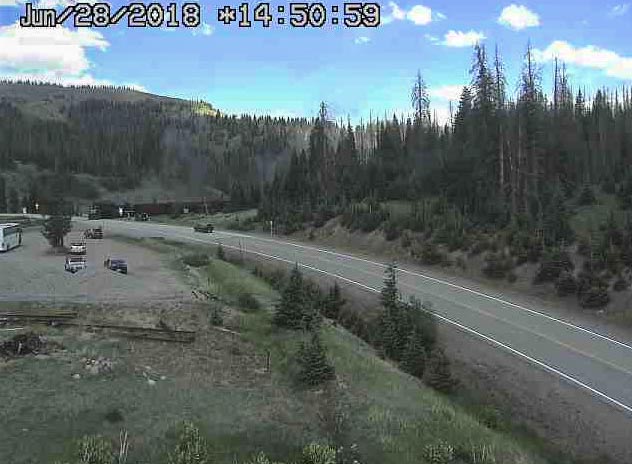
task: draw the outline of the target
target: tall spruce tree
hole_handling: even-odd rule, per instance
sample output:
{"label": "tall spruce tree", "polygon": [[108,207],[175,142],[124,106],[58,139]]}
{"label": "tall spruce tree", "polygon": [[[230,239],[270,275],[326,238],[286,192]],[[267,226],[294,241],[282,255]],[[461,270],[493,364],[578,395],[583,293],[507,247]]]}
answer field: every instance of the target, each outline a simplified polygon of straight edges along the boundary
{"label": "tall spruce tree", "polygon": [[306,311],[308,304],[305,293],[303,278],[297,264],[293,269],[290,275],[289,281],[282,293],[280,302],[276,306],[273,318],[273,323],[279,327],[296,330],[304,327]]}
{"label": "tall spruce tree", "polygon": [[298,380],[302,383],[309,386],[315,386],[335,378],[335,371],[333,366],[328,360],[326,351],[318,331],[313,331],[308,341],[301,342],[297,357],[297,362],[299,367],[298,374]]}

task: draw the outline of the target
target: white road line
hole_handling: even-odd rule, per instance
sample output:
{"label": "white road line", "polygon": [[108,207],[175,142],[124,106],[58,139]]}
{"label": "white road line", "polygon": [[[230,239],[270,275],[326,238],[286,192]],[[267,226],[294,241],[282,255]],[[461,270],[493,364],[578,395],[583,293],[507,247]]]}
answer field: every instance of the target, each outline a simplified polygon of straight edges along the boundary
{"label": "white road line", "polygon": [[[629,406],[615,399],[579,380],[549,365],[513,348],[493,338],[483,334],[460,323],[450,319],[435,312],[428,312],[438,319],[455,326],[462,330],[473,334],[489,342],[531,362],[536,365],[568,381],[577,386],[589,391],[603,400],[624,410],[629,413],[632,413],[632,407]],[[330,272],[326,271],[305,264],[297,263],[299,266],[337,278],[365,289],[379,294],[380,290]],[[250,250],[245,251],[249,253],[288,263],[293,263],[293,261],[277,256]],[[182,239],[203,243],[210,244],[209,240],[203,240],[178,234],[176,236]],[[223,247],[240,251],[244,250],[235,246],[222,244]],[[137,230],[141,229],[130,227]]]}

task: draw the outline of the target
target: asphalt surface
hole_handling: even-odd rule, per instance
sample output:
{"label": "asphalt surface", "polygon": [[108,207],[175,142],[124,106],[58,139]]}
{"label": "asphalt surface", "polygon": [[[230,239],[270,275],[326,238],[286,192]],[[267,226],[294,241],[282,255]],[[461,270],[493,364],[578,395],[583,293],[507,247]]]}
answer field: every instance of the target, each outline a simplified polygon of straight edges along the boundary
{"label": "asphalt surface", "polygon": [[[597,400],[632,415],[632,341],[617,340],[545,314],[541,308],[531,308],[516,304],[498,295],[491,295],[429,276],[412,268],[400,267],[398,271],[398,284],[404,297],[414,296],[431,304],[433,311],[440,320],[482,338],[493,345],[535,365],[589,393]],[[356,285],[373,292],[379,291],[382,286],[385,265],[380,262],[297,243],[278,237],[218,231],[211,234],[197,233],[187,227],[160,224],[106,220],[102,221],[78,221],[87,227],[104,226],[105,234],[113,233],[136,237],[163,237],[178,241],[211,244],[221,243],[223,247],[257,255],[263,258],[294,263],[310,271],[328,275],[350,285]]]}

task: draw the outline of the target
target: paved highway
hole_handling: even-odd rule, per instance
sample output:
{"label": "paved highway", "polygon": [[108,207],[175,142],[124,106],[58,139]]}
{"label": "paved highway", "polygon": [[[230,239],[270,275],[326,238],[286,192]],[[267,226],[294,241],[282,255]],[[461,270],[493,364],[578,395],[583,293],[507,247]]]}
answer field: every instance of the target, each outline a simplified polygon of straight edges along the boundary
{"label": "paved highway", "polygon": [[[400,267],[398,274],[399,287],[404,297],[414,296],[422,300],[431,302],[436,316],[446,323],[454,325],[499,347],[562,378],[616,408],[632,414],[632,345],[611,338],[547,315],[534,308],[528,308],[497,297],[432,277],[405,267]],[[288,241],[281,238],[220,231],[210,234],[194,233],[191,228],[160,224],[107,220],[102,222],[106,233],[114,233],[137,237],[161,237],[187,242],[215,244],[219,242],[225,247],[288,263],[298,263],[301,267],[337,278],[350,285],[356,285],[373,292],[378,292],[382,286],[385,265],[380,262]],[[83,225],[96,226],[95,222],[85,221]]]}

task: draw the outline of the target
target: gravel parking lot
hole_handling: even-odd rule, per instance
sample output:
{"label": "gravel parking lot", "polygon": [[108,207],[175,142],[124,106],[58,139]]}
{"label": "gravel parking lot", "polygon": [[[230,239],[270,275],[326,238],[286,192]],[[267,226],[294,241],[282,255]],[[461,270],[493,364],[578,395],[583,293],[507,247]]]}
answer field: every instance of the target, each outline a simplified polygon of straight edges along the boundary
{"label": "gravel parking lot", "polygon": [[[64,271],[65,255],[53,253],[51,248],[38,230],[27,230],[24,234],[22,247],[0,254],[0,301],[52,301],[86,303],[102,302],[121,303],[156,301],[185,300],[189,298],[190,290],[169,267],[165,257],[144,248],[107,238],[87,241],[87,269],[74,274]],[[123,275],[104,268],[103,263],[106,256],[125,259],[128,264],[128,275]],[[83,228],[75,227],[66,240],[66,245],[82,236]]]}

